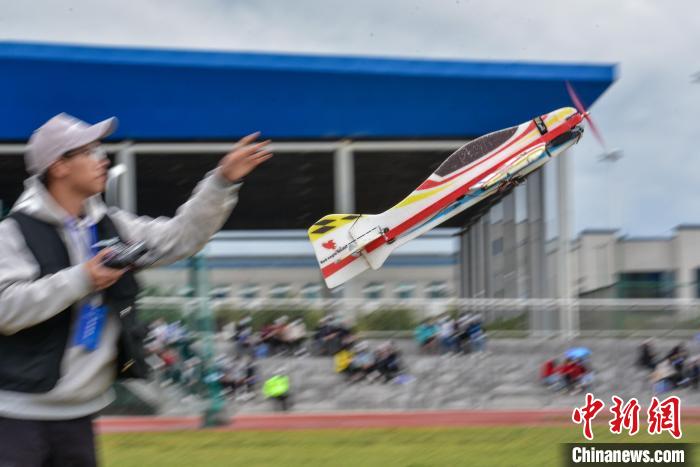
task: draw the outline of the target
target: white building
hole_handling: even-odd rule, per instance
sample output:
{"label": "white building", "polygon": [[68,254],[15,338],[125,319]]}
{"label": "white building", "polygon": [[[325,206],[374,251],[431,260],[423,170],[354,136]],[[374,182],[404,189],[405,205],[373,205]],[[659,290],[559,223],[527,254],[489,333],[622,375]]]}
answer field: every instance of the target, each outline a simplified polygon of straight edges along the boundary
{"label": "white building", "polygon": [[[214,294],[227,297],[256,298],[316,298],[326,296],[350,298],[438,298],[455,296],[457,280],[457,229],[437,229],[397,249],[380,270],[366,272],[342,286],[330,291],[325,286],[311,245],[305,232],[300,230],[223,232],[217,234],[204,251],[211,286]],[[142,272],[140,277],[145,286],[158,288],[158,294],[175,295],[185,293],[190,280],[190,268],[186,260],[171,266]]]}
{"label": "white building", "polygon": [[632,298],[656,297],[661,298],[699,298],[700,260],[700,225],[678,225],[670,237],[629,237],[619,236],[616,230],[585,230],[580,234],[573,247],[573,264],[578,296]]}

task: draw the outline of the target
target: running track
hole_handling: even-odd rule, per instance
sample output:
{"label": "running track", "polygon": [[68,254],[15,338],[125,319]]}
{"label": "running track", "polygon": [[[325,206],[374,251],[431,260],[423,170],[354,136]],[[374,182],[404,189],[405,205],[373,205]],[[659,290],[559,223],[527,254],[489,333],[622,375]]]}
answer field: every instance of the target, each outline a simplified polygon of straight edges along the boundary
{"label": "running track", "polygon": [[[489,410],[451,411],[372,412],[352,412],[265,414],[243,414],[234,416],[230,425],[214,429],[227,431],[250,430],[340,429],[389,428],[414,427],[458,427],[481,426],[550,426],[573,425],[571,418],[571,410],[523,410],[511,411]],[[200,429],[201,419],[197,417],[102,417],[96,421],[98,433],[143,432],[155,432]],[[700,407],[683,408],[682,423],[700,423]],[[606,420],[606,414],[602,412],[596,419]]]}

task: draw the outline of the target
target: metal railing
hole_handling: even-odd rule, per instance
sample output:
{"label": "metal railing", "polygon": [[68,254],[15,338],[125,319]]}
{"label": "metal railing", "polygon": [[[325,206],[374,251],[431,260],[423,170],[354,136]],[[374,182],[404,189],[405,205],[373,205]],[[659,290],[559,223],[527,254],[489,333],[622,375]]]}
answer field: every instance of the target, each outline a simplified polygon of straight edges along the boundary
{"label": "metal railing", "polygon": [[[307,310],[317,316],[331,313],[341,318],[356,322],[376,312],[389,314],[393,311],[408,312],[414,323],[449,313],[456,316],[462,313],[480,314],[484,324],[494,335],[577,336],[656,336],[667,335],[690,336],[700,332],[700,300],[666,299],[460,299],[456,298],[434,299],[308,299],[297,298],[281,299],[259,298],[252,299],[234,298],[207,299],[219,323],[224,323],[246,314],[254,315],[262,311],[284,314],[286,310]],[[148,316],[158,315],[159,310],[176,315],[180,312],[184,318],[195,318],[200,307],[198,298],[175,297],[142,297],[139,302],[141,308],[148,311]],[[381,331],[400,331],[409,329],[392,329],[382,328]]]}

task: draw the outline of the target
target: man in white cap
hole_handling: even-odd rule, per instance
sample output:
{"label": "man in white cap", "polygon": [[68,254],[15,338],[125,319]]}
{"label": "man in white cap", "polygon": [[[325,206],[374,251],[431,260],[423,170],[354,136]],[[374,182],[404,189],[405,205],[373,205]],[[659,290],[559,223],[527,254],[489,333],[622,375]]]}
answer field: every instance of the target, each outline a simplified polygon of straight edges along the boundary
{"label": "man in white cap", "polygon": [[244,137],[199,184],[191,197],[171,219],[138,217],[115,208],[107,209],[100,197],[106,186],[108,162],[99,143],[116,129],[117,120],[113,118],[91,125],[63,113],[49,120],[31,135],[24,158],[29,175],[25,190],[0,228],[0,467],[96,466],[93,436],[92,417],[112,401],[110,387],[116,378],[144,377],[147,372],[142,349],[143,329],[136,319],[134,304],[138,290],[131,268],[115,269],[104,266],[106,251],[97,251],[96,242],[115,238],[127,243],[143,242],[161,266],[195,254],[221,228],[236,203],[242,178],[271,156],[266,141],[256,143],[257,133]]}

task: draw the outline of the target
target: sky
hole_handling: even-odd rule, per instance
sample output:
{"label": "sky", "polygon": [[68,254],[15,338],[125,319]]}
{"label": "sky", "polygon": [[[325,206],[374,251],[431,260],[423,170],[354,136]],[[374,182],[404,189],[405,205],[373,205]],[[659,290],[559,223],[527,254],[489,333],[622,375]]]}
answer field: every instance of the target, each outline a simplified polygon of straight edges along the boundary
{"label": "sky", "polygon": [[0,0],[0,39],[90,44],[185,48],[456,59],[618,63],[619,80],[590,109],[610,148],[620,148],[624,157],[613,165],[599,160],[602,151],[592,137],[584,138],[572,153],[573,233],[586,228],[619,228],[623,234],[635,236],[670,235],[677,224],[700,224],[700,157],[695,138],[700,136],[700,85],[692,76],[700,71],[700,3],[696,0],[589,0],[579,1],[367,0],[297,0],[293,2],[278,0],[227,1],[223,0],[61,0],[34,0],[27,2]]}

